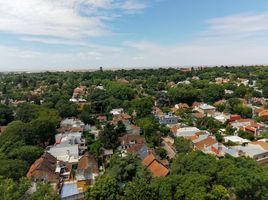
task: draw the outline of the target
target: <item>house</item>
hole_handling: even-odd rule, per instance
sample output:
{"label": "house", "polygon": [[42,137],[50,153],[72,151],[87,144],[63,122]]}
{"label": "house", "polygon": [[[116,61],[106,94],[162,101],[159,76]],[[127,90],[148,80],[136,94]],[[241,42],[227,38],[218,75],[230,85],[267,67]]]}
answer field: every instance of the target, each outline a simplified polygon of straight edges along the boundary
{"label": "house", "polygon": [[225,142],[230,142],[242,145],[243,144],[251,143],[250,142],[250,140],[244,139],[238,136],[228,136],[224,137],[224,139]]}
{"label": "house", "polygon": [[222,105],[226,103],[226,100],[224,99],[220,99],[222,100],[219,100],[213,103],[215,104],[212,105],[217,106]]}
{"label": "house", "polygon": [[216,107],[206,104],[201,104],[201,105],[194,107],[194,111],[197,111],[203,114],[204,115],[211,116],[215,113],[216,109]]}
{"label": "house", "polygon": [[81,120],[73,118],[67,118],[63,120],[62,120],[60,124],[61,129],[62,128],[64,128],[68,129],[66,128],[71,128],[75,127],[84,128],[85,126],[85,125]]}
{"label": "house", "polygon": [[124,151],[127,150],[132,147],[139,144],[144,144],[144,140],[140,135],[134,134],[127,134],[119,138],[120,144],[118,148],[120,151]]}
{"label": "house", "polygon": [[119,113],[121,114],[117,114],[113,116],[112,124],[117,125],[118,122],[120,121],[124,123],[126,127],[129,123],[130,124],[129,120],[132,118],[131,116],[125,113]]}
{"label": "house", "polygon": [[229,122],[233,122],[241,119],[243,118],[239,115],[231,115],[229,121]]}
{"label": "house", "polygon": [[138,126],[132,124],[127,126],[126,125],[126,130],[127,134],[133,134],[140,135],[141,131],[141,128]]}
{"label": "house", "polygon": [[169,81],[167,85],[169,86],[167,87],[171,87],[171,88],[175,86],[176,85],[173,81]]}
{"label": "house", "polygon": [[85,86],[82,86],[75,88],[73,92],[72,98],[68,101],[75,103],[84,103],[86,102],[86,98],[85,100],[84,97],[86,94],[86,88]]}
{"label": "house", "polygon": [[155,106],[151,109],[153,109],[152,113],[157,117],[159,117],[164,116],[164,115],[163,111],[159,108]]}
{"label": "house", "polygon": [[262,133],[267,131],[268,130],[268,126],[262,123],[256,122],[254,120],[250,119],[241,119],[239,120],[238,120],[231,122],[230,123],[231,126],[238,131],[239,130],[245,131],[251,133],[256,137],[260,135]]}
{"label": "house", "polygon": [[244,156],[249,157],[261,163],[265,161],[266,163],[268,159],[268,151],[263,149],[260,145],[248,145],[246,146],[234,146],[233,148],[239,151],[240,156]]}
{"label": "house", "polygon": [[175,116],[170,113],[169,114],[162,116],[157,116],[157,120],[158,119],[160,124],[170,125],[171,124],[177,124],[179,120],[179,117]]}
{"label": "house", "polygon": [[64,182],[60,192],[60,196],[61,200],[79,200],[84,199],[86,190],[84,189],[84,185],[83,185],[77,181],[67,181],[69,182]]}
{"label": "house", "polygon": [[198,136],[200,137],[192,141],[194,143],[195,149],[201,150],[202,151],[206,151],[208,147],[212,146],[214,144],[218,143],[216,139],[212,136],[204,135],[200,135],[202,136]]}
{"label": "house", "polygon": [[118,115],[122,113],[123,113],[123,108],[119,108],[117,109],[112,109],[110,112],[110,114],[115,115],[113,116]]}
{"label": "house", "polygon": [[53,156],[47,152],[46,151],[43,155],[32,164],[27,174],[27,178],[35,182],[38,181],[45,181],[56,186],[60,183],[62,179],[67,180],[70,178],[71,171],[72,169],[72,165],[61,161],[59,161]]}
{"label": "house", "polygon": [[102,148],[102,155],[104,159],[110,159],[112,157],[113,153],[113,149],[106,149]]}
{"label": "house", "polygon": [[97,117],[97,120],[101,123],[107,122],[107,117],[103,115],[101,115]]}
{"label": "house", "polygon": [[234,91],[225,89],[224,92],[226,94],[230,94],[230,95],[234,93]]}
{"label": "house", "polygon": [[172,108],[172,112],[174,113],[178,110],[183,109],[188,109],[189,108],[188,104],[184,103],[180,103],[178,104],[174,104],[176,105]]}
{"label": "house", "polygon": [[48,147],[48,152],[59,160],[62,161],[75,164],[76,163],[78,163],[79,157],[87,148],[86,144],[85,139],[82,138],[82,133],[78,132],[76,133],[72,133],[58,134],[54,137],[56,142],[54,146],[50,147]]}
{"label": "house", "polygon": [[169,169],[162,163],[157,159],[155,157],[153,154],[150,154],[144,158],[142,162],[143,166],[144,164],[148,170],[152,173],[153,177],[164,177],[168,175],[169,173]]}
{"label": "house", "polygon": [[188,80],[183,80],[185,81],[181,81],[177,82],[177,85],[182,85],[180,84],[184,85],[182,84],[189,85],[192,83]]}
{"label": "house", "polygon": [[152,151],[145,145],[147,144],[137,144],[133,146],[131,146],[131,147],[127,149],[127,153],[138,155],[136,156],[142,160]]}
{"label": "house", "polygon": [[226,78],[219,77],[215,78],[216,85],[217,84],[222,84],[230,82],[230,79]]}
{"label": "house", "polygon": [[201,129],[199,129],[195,127],[183,127],[185,128],[181,128],[177,129],[177,132],[175,134],[176,137],[189,137],[197,135],[195,134],[201,131],[199,130]]}
{"label": "house", "polygon": [[215,112],[212,117],[216,120],[224,124],[225,123],[228,121],[229,121],[230,117],[230,115],[225,113],[217,112]]}
{"label": "house", "polygon": [[188,104],[184,103],[179,103],[178,105],[177,103],[174,107],[177,109],[188,109],[189,108]]}
{"label": "house", "polygon": [[244,86],[248,86],[249,84],[249,80],[244,78],[238,78],[237,81],[237,85],[239,86],[243,84]]}
{"label": "house", "polygon": [[258,145],[265,150],[267,150],[268,152],[268,142],[260,141],[253,141],[255,142],[251,142],[247,145],[251,146],[249,145]]}
{"label": "house", "polygon": [[87,152],[79,159],[79,160],[75,176],[77,181],[84,182],[86,186],[87,185],[92,185],[95,183],[96,179],[99,175],[99,171],[98,164],[96,160],[93,155],[92,155]]}
{"label": "house", "polygon": [[263,120],[268,121],[268,109],[262,109],[257,111],[258,117],[259,117]]}

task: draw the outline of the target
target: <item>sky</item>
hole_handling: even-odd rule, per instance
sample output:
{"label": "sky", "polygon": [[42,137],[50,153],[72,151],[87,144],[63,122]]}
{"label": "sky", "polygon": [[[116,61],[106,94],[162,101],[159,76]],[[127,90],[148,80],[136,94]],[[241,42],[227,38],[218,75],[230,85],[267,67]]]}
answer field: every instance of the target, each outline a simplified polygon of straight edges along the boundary
{"label": "sky", "polygon": [[268,0],[226,0],[222,1],[208,0],[0,0],[0,71],[33,71],[56,70],[85,70],[96,69],[103,65],[103,69],[118,68],[170,67],[191,66],[236,65],[268,64]]}

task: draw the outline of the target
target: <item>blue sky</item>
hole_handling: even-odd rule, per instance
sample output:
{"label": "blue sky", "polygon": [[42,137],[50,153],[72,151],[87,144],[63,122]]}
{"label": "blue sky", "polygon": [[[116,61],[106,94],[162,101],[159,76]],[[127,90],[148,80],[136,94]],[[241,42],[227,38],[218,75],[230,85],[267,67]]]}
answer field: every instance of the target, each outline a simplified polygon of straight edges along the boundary
{"label": "blue sky", "polygon": [[268,0],[226,0],[222,1],[208,0],[22,0],[0,1],[0,71],[27,70],[58,70],[81,69],[93,69],[102,66],[106,68],[122,68],[171,66],[230,65],[268,64],[268,6]]}

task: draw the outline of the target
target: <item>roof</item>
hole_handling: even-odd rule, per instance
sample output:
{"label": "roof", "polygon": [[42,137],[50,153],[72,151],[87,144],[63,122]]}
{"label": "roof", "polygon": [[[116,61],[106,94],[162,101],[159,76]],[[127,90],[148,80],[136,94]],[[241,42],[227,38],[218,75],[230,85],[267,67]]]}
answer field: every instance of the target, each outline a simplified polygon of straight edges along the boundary
{"label": "roof", "polygon": [[142,162],[152,174],[155,177],[160,177],[167,176],[169,174],[169,170],[166,166],[156,159],[154,155],[152,154],[150,154],[146,156]]}
{"label": "roof", "polygon": [[268,143],[267,142],[259,141],[253,141],[255,142],[251,142],[250,144],[257,145],[261,146],[264,150],[268,150]]}
{"label": "roof", "polygon": [[144,142],[143,138],[139,135],[135,134],[127,134],[119,138],[121,145],[125,145],[131,143],[133,141],[135,141],[135,144],[143,144]]}
{"label": "roof", "polygon": [[61,195],[60,193],[61,198],[65,198],[73,196],[84,192],[80,190],[79,189],[77,185],[77,182],[73,182],[75,181],[71,182],[66,182],[64,183],[62,188],[61,191]]}
{"label": "roof", "polygon": [[59,179],[60,178],[58,173],[54,172],[56,171],[57,163],[57,159],[49,153],[45,152],[43,155],[32,164],[27,174],[27,176],[29,179],[38,180],[46,180],[49,182],[57,182]]}
{"label": "roof", "polygon": [[260,112],[259,115],[260,117],[264,117],[268,116],[268,110],[264,110]]}
{"label": "roof", "polygon": [[168,175],[169,173],[169,169],[163,165],[163,164],[156,160],[154,160],[148,167],[149,171],[151,172],[154,177],[164,177]]}
{"label": "roof", "polygon": [[229,120],[230,122],[238,120],[242,119],[241,118],[241,116],[239,115],[231,115]]}
{"label": "roof", "polygon": [[107,117],[103,115],[101,115],[97,117],[97,120],[107,120]]}
{"label": "roof", "polygon": [[98,165],[96,160],[95,160],[94,156],[90,154],[87,151],[79,160],[77,170],[79,171],[83,170],[87,170],[91,172],[92,173],[99,173]]}
{"label": "roof", "polygon": [[180,137],[178,136],[180,136],[184,137],[182,136],[188,136],[186,137],[191,136],[193,136],[197,133],[201,131],[197,128],[195,127],[185,127],[183,128],[179,128],[176,133],[176,136]]}
{"label": "roof", "polygon": [[200,141],[196,143],[195,142],[195,146],[200,150],[202,150],[207,146],[211,146],[216,143],[217,143],[217,140],[210,136],[206,138],[205,139]]}
{"label": "roof", "polygon": [[148,167],[155,159],[154,155],[152,154],[148,154],[150,155],[146,156],[142,162],[144,165]]}
{"label": "roof", "polygon": [[212,110],[217,109],[215,107],[207,104],[203,104],[199,107],[203,110]]}
{"label": "roof", "polygon": [[235,143],[241,143],[239,144],[245,143],[249,143],[250,141],[251,140],[244,139],[238,136],[228,136],[224,137],[224,139]]}
{"label": "roof", "polygon": [[257,156],[264,153],[268,153],[268,151],[263,149],[259,146],[258,145],[254,145],[254,146],[249,145],[247,146],[236,146],[232,148],[236,148],[234,149],[239,150],[245,152],[248,156],[252,157]]}

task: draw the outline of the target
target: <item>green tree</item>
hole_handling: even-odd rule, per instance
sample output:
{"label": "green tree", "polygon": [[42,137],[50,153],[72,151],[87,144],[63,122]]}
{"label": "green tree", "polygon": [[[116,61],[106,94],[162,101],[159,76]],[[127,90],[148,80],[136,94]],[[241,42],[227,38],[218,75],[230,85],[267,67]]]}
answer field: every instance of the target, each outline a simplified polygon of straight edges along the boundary
{"label": "green tree", "polygon": [[204,102],[213,103],[218,100],[222,99],[224,95],[224,90],[223,86],[215,84],[212,84],[202,90],[200,94]]}
{"label": "green tree", "polygon": [[99,138],[101,142],[104,146],[104,148],[109,148],[107,149],[111,148],[114,149],[118,146],[119,140],[118,142],[118,138],[120,135],[119,133],[115,131],[115,127],[113,125],[109,124],[107,124],[101,132]]}
{"label": "green tree", "polygon": [[40,183],[37,185],[37,189],[35,193],[34,191],[34,193],[30,195],[29,200],[60,200],[60,198],[58,194],[53,190],[52,186],[47,183]]}
{"label": "green tree", "polygon": [[6,178],[10,178],[14,180],[18,180],[25,175],[28,169],[29,165],[24,161],[16,159],[12,160],[6,159],[1,159],[0,162],[0,176],[2,176]]}
{"label": "green tree", "polygon": [[16,119],[20,120],[24,122],[29,122],[33,119],[35,118],[37,111],[37,107],[38,106],[27,103],[24,103],[19,105],[16,111]]}
{"label": "green tree", "polygon": [[95,184],[92,188],[90,188],[86,194],[86,200],[115,200],[119,199],[120,189],[117,179],[110,176],[103,176],[98,179],[97,180]]}
{"label": "green tree", "polygon": [[26,192],[30,186],[30,182],[25,178],[20,179],[19,181],[15,181],[11,179],[5,179],[5,178],[0,176],[0,199],[3,200],[13,200],[22,199]]}
{"label": "green tree", "polygon": [[55,107],[58,111],[59,113],[62,118],[73,117],[77,116],[79,114],[78,110],[78,106],[75,104],[71,102],[63,100],[60,100],[55,106]]}
{"label": "green tree", "polygon": [[35,146],[25,145],[27,146],[22,146],[15,149],[13,149],[7,154],[8,158],[15,159],[23,160],[27,162],[28,164],[32,164],[35,160],[41,156],[43,152],[43,149],[39,147]]}
{"label": "green tree", "polygon": [[14,117],[13,115],[13,111],[10,107],[6,105],[0,104],[0,126],[2,126],[6,125],[12,121]]}
{"label": "green tree", "polygon": [[227,189],[224,186],[220,185],[214,185],[211,192],[208,196],[208,199],[213,200],[229,200],[230,198],[230,196]]}
{"label": "green tree", "polygon": [[186,139],[182,137],[177,137],[175,140],[175,146],[177,153],[187,153],[192,151],[193,149],[193,145],[191,141]]}
{"label": "green tree", "polygon": [[154,194],[150,186],[150,183],[145,179],[134,179],[133,181],[128,183],[124,191],[124,198],[122,199],[131,200],[142,200],[140,199],[146,200],[150,200],[157,199],[154,195]]}
{"label": "green tree", "polygon": [[55,123],[48,119],[36,119],[30,122],[32,123],[28,124],[32,127],[33,133],[32,138],[33,136],[34,140],[33,144],[40,144],[44,146],[45,146],[46,143],[51,143],[54,141],[54,137],[56,133],[56,130]]}
{"label": "green tree", "polygon": [[110,163],[108,171],[111,176],[115,178],[121,183],[125,183],[129,181],[131,181],[136,177],[141,177],[146,178],[144,177],[149,177],[149,173],[146,171],[144,169],[141,165],[141,163],[135,155],[129,154],[125,157],[121,157],[117,155],[114,155],[110,161]]}
{"label": "green tree", "polygon": [[168,96],[173,104],[181,102],[186,103],[188,103],[190,105],[194,102],[198,100],[198,96],[199,94],[198,90],[192,87],[193,86],[185,85],[181,85],[183,86],[178,86],[170,89],[168,92]]}

